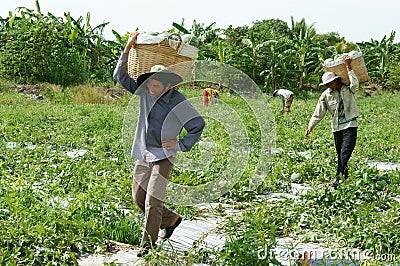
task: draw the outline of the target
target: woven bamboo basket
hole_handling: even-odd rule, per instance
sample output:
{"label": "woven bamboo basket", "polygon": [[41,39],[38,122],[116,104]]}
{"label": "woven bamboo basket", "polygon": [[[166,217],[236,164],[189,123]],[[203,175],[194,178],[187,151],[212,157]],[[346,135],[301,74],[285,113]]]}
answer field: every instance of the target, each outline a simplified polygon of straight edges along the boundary
{"label": "woven bamboo basket", "polygon": [[[190,69],[198,50],[196,47],[182,43],[182,40],[179,34],[174,33],[169,36],[159,43],[145,44],[135,44],[130,51],[128,59],[128,74],[136,80],[139,75],[149,72],[152,66],[157,65],[163,65],[169,67],[174,66],[170,69],[172,70],[184,79],[190,74]],[[177,37],[178,41],[172,39],[173,35]]]}
{"label": "woven bamboo basket", "polygon": [[[351,66],[355,73],[358,79],[359,83],[365,82],[369,80],[369,77],[365,63],[362,55],[360,56],[352,59]],[[337,65],[331,66],[324,66],[325,71],[333,72],[336,75],[341,77],[341,82],[349,86],[350,82],[348,75],[348,72],[346,66],[342,63]]]}

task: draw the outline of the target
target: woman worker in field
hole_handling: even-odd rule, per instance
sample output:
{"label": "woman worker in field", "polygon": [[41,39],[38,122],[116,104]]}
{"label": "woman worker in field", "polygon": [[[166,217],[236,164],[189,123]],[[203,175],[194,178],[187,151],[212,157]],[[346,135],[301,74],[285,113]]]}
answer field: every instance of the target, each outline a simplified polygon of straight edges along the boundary
{"label": "woman worker in field", "polygon": [[[188,101],[185,96],[173,88],[183,80],[180,76],[161,65],[153,66],[149,73],[142,74],[137,78],[137,82],[127,74],[127,68],[128,54],[136,40],[139,33],[133,31],[130,35],[124,50],[121,54],[113,75],[114,79],[130,92],[140,96],[140,110],[134,142],[132,148],[132,156],[137,159],[134,169],[132,191],[135,202],[145,215],[145,227],[138,256],[142,256],[148,253],[150,248],[154,247],[158,237],[160,229],[164,229],[160,237],[164,239],[169,238],[182,219],[179,215],[166,207],[164,202],[167,181],[178,151],[189,151],[201,135],[205,124],[204,120]],[[181,139],[177,139],[183,126],[187,132]]]}
{"label": "woman worker in field", "polygon": [[355,101],[354,92],[358,89],[359,85],[357,77],[351,67],[352,58],[348,57],[344,58],[344,63],[347,69],[350,82],[349,87],[343,84],[340,77],[331,72],[324,73],[322,77],[322,83],[319,85],[325,85],[328,87],[322,94],[319,99],[313,115],[310,120],[308,128],[305,133],[307,137],[317,124],[325,115],[329,111],[332,115],[332,123],[331,123],[337,155],[337,170],[333,186],[335,189],[342,180],[341,175],[344,180],[348,177],[348,167],[347,165],[356,144],[358,122],[356,118],[360,115]]}

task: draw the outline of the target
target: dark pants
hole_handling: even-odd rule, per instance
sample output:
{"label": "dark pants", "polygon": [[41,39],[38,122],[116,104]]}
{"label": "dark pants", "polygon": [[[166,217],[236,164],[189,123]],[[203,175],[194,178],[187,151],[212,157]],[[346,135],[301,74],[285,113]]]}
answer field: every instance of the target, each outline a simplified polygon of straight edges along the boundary
{"label": "dark pants", "polygon": [[338,161],[336,177],[338,178],[341,173],[344,178],[348,178],[348,168],[347,164],[355,147],[357,136],[357,127],[352,127],[344,130],[332,133],[334,134],[335,145],[337,154]]}

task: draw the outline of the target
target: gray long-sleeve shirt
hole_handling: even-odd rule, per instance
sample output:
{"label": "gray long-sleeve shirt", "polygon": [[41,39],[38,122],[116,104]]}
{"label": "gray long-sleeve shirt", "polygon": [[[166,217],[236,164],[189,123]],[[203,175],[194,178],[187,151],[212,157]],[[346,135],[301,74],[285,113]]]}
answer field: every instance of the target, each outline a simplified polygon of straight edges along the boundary
{"label": "gray long-sleeve shirt", "polygon": [[[115,68],[113,77],[118,82],[126,89],[132,93],[140,97],[140,106],[139,117],[131,154],[135,158],[142,161],[152,162],[171,157],[176,157],[176,151],[189,151],[201,135],[205,125],[205,121],[201,116],[189,102],[181,92],[171,89],[157,98],[150,96],[149,90],[144,86],[138,87],[134,79],[129,76],[127,72],[128,53],[122,53]],[[166,140],[177,139],[183,127],[187,130],[187,134],[177,141],[176,149],[166,149],[161,147],[162,140]]]}

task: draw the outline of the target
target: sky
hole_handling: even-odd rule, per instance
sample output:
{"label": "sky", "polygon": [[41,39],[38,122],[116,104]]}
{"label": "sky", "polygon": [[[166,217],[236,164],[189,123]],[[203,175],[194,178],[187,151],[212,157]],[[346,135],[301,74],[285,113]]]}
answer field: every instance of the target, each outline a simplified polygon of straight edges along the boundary
{"label": "sky", "polygon": [[[203,0],[199,1],[185,0],[144,0],[140,1],[130,0],[66,0],[62,1],[50,0],[39,0],[42,13],[50,12],[54,15],[63,17],[63,13],[69,11],[72,17],[86,16],[87,12],[90,12],[91,26],[96,26],[104,22],[109,22],[104,31],[106,39],[115,39],[110,30],[114,30],[121,34],[138,29],[143,32],[158,32],[170,29],[173,22],[181,23],[184,18],[186,28],[190,28],[193,20],[206,26],[216,22],[215,28],[226,28],[230,26],[251,26],[254,21],[260,21],[264,19],[281,19],[291,25],[291,16],[296,22],[304,18],[308,25],[313,25],[318,34],[322,34],[332,32],[336,32],[350,42],[360,42],[374,40],[381,41],[384,36],[389,36],[392,31],[396,32],[395,42],[400,42],[400,0],[337,0],[333,1],[315,0],[240,0]],[[0,16],[4,18],[8,16],[9,11],[15,13],[15,9],[20,6],[35,9],[35,0],[0,0]]]}

